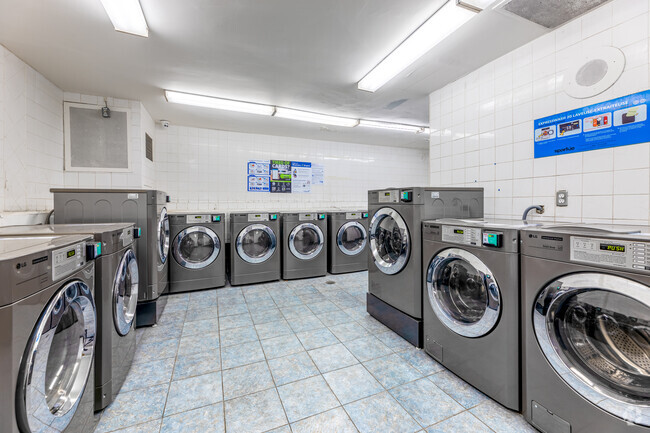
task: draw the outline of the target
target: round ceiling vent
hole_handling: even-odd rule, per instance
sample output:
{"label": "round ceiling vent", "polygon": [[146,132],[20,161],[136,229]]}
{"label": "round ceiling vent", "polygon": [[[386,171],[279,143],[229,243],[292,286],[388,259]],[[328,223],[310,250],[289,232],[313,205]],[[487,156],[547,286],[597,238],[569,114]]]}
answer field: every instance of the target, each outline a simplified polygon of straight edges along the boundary
{"label": "round ceiling vent", "polygon": [[622,51],[614,47],[601,47],[588,53],[572,65],[567,74],[568,78],[564,89],[569,96],[582,99],[592,97],[602,93],[615,84],[622,74],[625,66],[625,56]]}

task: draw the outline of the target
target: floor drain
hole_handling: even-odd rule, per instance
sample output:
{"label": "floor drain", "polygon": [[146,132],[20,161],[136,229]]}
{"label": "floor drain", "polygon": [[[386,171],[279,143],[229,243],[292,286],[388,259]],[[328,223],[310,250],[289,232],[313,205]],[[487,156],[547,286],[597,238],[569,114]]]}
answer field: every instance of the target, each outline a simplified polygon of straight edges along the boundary
{"label": "floor drain", "polygon": [[331,284],[336,284],[336,282],[331,280],[329,280],[325,282],[327,283],[325,284],[333,285]]}

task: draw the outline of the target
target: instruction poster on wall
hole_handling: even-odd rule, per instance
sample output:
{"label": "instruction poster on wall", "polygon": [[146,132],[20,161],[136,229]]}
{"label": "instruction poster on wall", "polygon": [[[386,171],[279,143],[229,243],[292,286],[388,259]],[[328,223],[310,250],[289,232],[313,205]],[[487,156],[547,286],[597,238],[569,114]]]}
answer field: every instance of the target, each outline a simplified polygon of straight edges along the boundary
{"label": "instruction poster on wall", "polygon": [[534,158],[541,158],[551,156],[648,142],[650,135],[650,124],[647,117],[647,105],[650,100],[650,90],[634,94],[536,120],[534,124]]}
{"label": "instruction poster on wall", "polygon": [[248,192],[270,192],[270,180],[269,176],[248,176],[248,186],[247,188]]}
{"label": "instruction poster on wall", "polygon": [[266,160],[250,160],[247,165],[247,192],[270,192],[270,161]]}
{"label": "instruction poster on wall", "polygon": [[277,160],[270,160],[270,193],[292,193],[291,161]]}
{"label": "instruction poster on wall", "polygon": [[301,162],[291,161],[291,171],[292,193],[311,193],[312,177],[312,164],[307,162]]}
{"label": "instruction poster on wall", "polygon": [[325,176],[324,173],[325,172],[324,165],[320,164],[312,164],[312,185],[323,185]]}

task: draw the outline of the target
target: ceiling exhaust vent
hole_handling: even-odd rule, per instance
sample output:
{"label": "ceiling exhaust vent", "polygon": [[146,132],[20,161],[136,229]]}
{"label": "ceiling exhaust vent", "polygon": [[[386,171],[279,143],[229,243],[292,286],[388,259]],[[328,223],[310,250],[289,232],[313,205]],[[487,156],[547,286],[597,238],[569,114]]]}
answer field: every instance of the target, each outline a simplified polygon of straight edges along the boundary
{"label": "ceiling exhaust vent", "polygon": [[624,53],[617,48],[604,46],[590,51],[580,58],[576,59],[566,73],[565,80],[565,90],[568,95],[572,97],[582,99],[592,97],[600,94],[604,92],[615,84],[621,76],[625,68],[626,60]]}
{"label": "ceiling exhaust vent", "polygon": [[547,28],[552,29],[557,27],[609,1],[610,0],[512,0],[503,6],[503,9],[518,16]]}

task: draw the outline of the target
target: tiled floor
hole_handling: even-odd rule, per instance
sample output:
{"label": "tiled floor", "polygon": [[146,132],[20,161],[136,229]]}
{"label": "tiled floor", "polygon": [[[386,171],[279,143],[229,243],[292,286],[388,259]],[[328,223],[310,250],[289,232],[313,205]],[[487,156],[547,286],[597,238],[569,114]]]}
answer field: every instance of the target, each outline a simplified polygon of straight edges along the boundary
{"label": "tiled floor", "polygon": [[171,296],[158,326],[138,331],[139,345],[134,365],[116,401],[104,413],[95,432],[147,433],[272,432],[276,433],[355,432],[367,433],[384,432],[534,432],[519,415],[503,408],[446,370],[420,350],[416,349],[365,312],[367,272],[314,279],[226,288]]}

